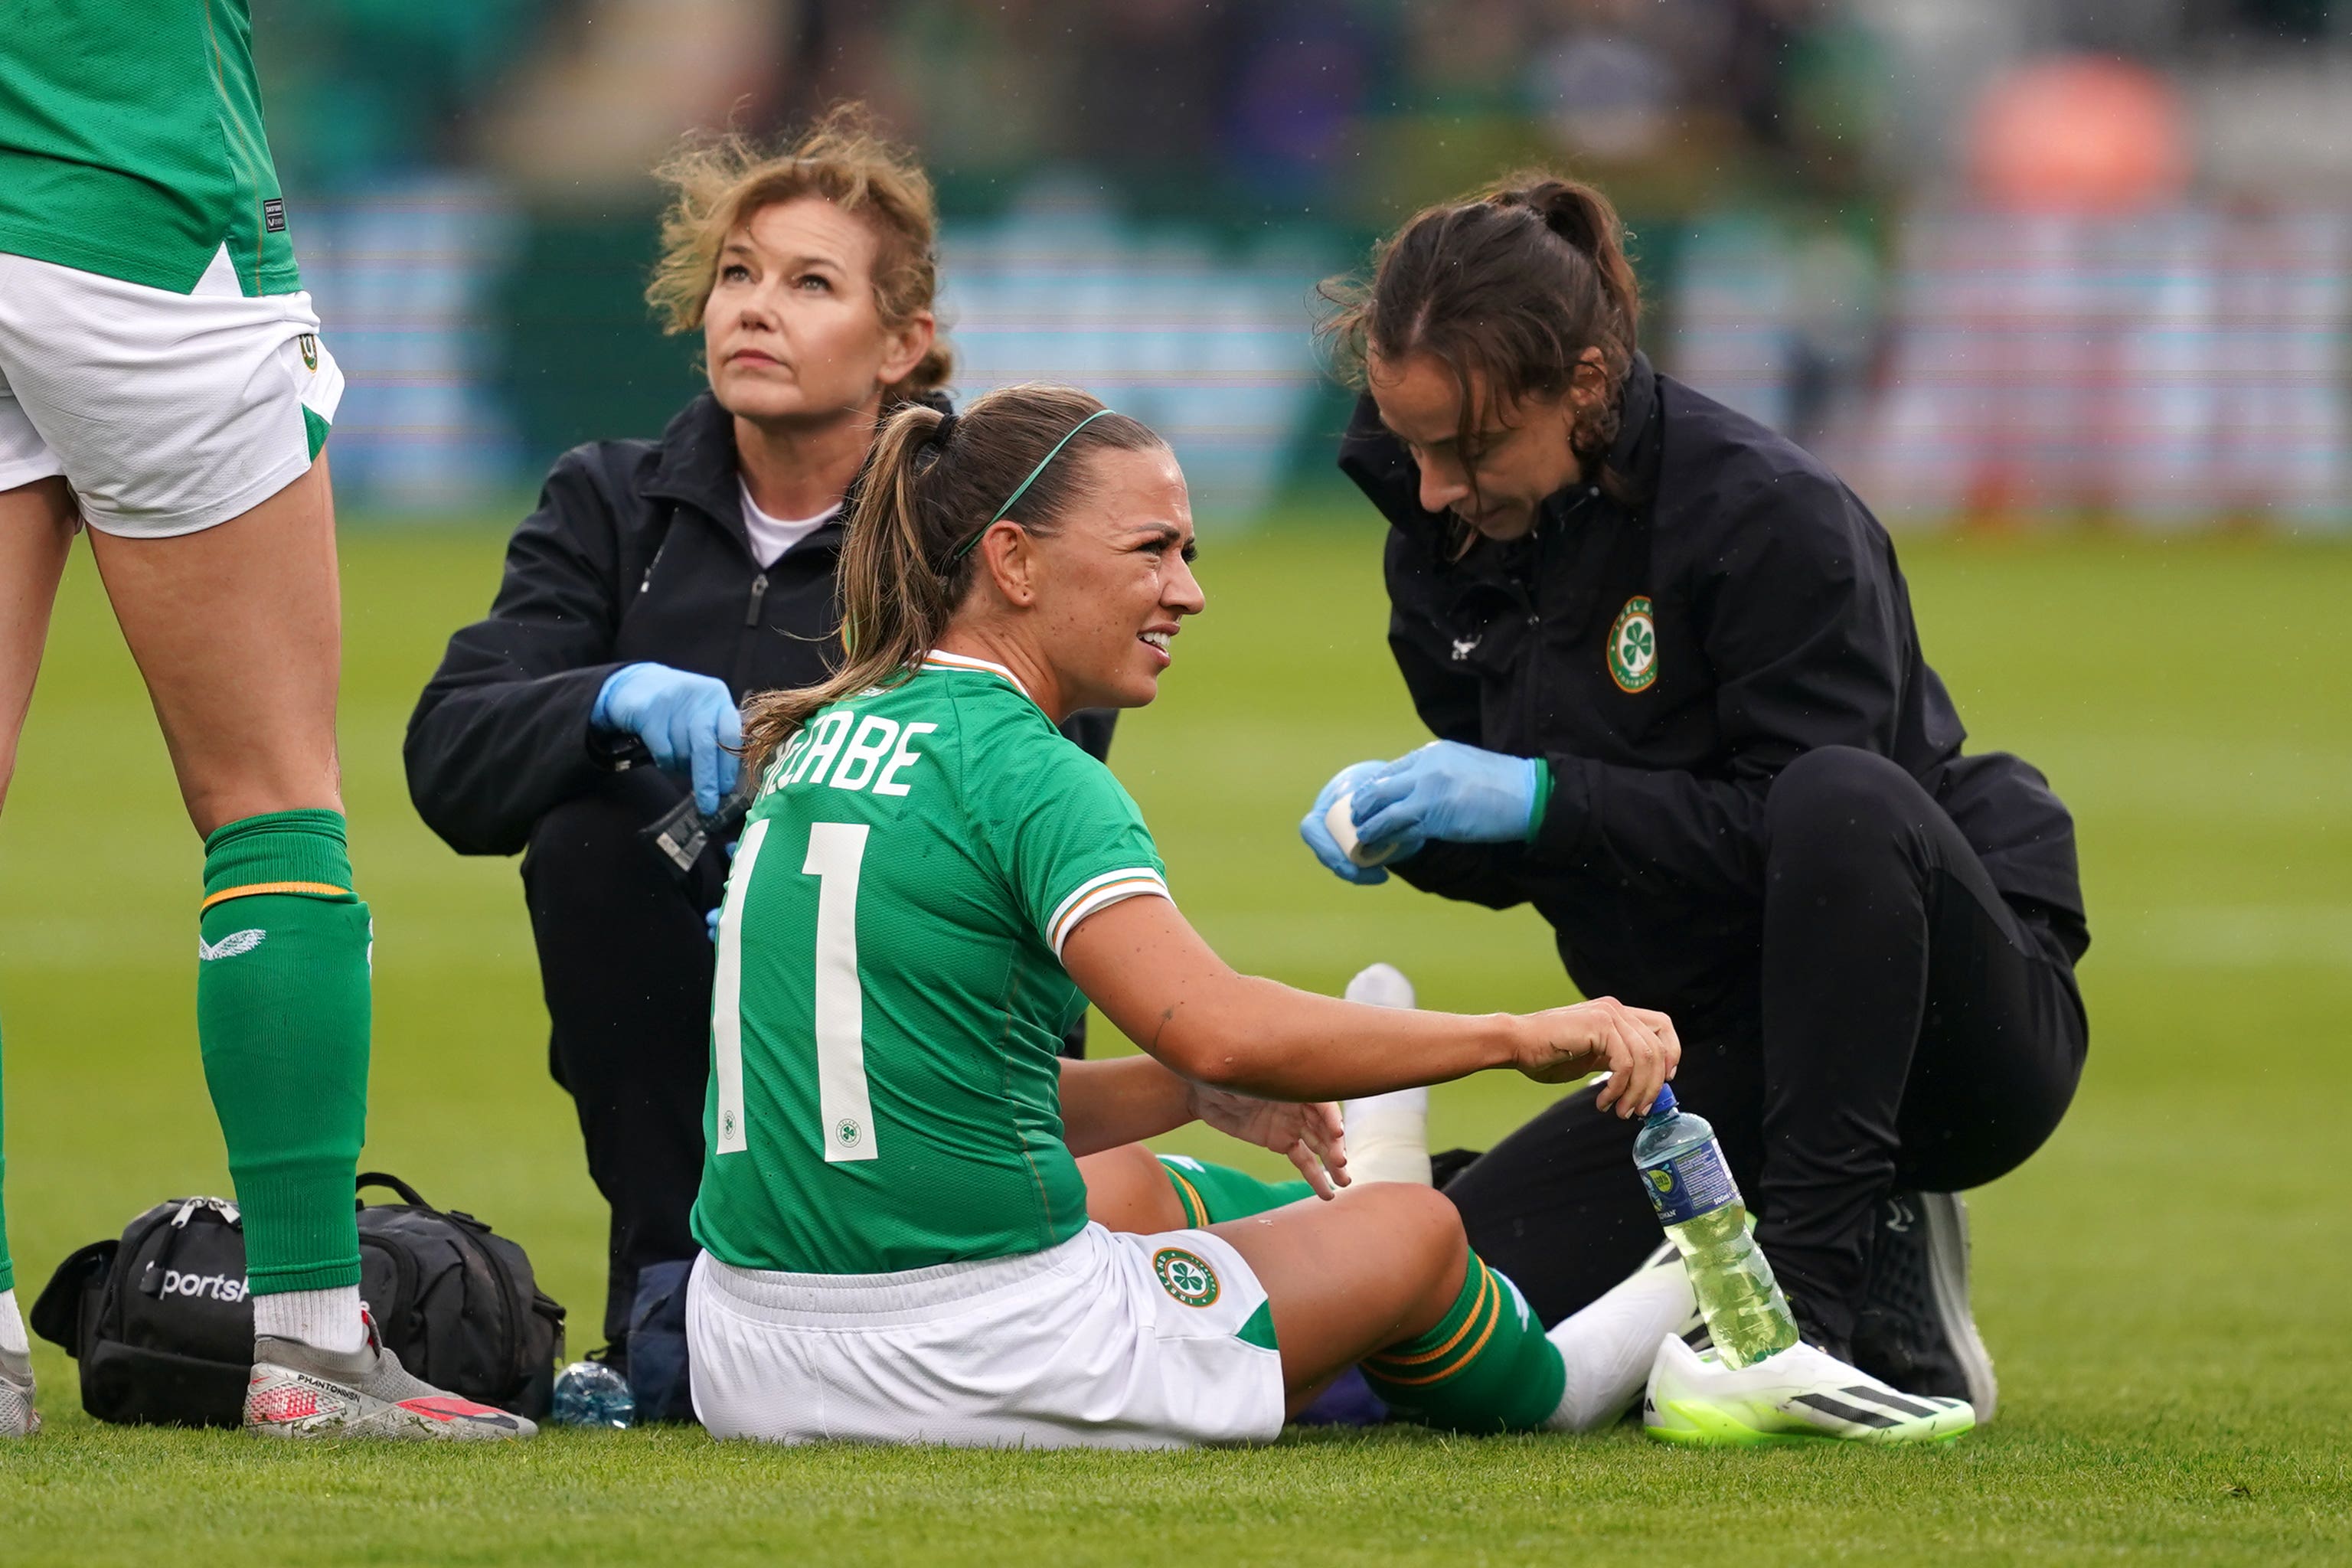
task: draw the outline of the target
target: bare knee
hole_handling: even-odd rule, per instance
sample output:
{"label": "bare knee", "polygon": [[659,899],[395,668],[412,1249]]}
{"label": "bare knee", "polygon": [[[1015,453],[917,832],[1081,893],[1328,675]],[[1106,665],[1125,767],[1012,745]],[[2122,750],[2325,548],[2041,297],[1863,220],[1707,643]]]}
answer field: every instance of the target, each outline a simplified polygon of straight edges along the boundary
{"label": "bare knee", "polygon": [[1418,1283],[1405,1331],[1416,1334],[1435,1324],[1451,1309],[1461,1289],[1468,1267],[1469,1247],[1460,1215],[1452,1202],[1433,1189],[1411,1184],[1385,1183],[1369,1185],[1346,1198],[1350,1205],[1379,1205],[1372,1214],[1374,1226],[1384,1238],[1400,1272]]}
{"label": "bare knee", "polygon": [[1111,1230],[1145,1236],[1184,1227],[1188,1217],[1159,1160],[1144,1144],[1127,1144],[1083,1157],[1076,1163],[1087,1189],[1087,1217]]}

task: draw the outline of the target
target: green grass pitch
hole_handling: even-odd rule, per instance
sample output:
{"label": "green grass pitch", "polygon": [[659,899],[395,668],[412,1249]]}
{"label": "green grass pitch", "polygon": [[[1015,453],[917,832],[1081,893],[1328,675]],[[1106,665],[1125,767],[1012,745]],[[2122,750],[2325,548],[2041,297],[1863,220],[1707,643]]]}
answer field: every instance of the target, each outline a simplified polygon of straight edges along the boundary
{"label": "green grass pitch", "polygon": [[[1974,1196],[1979,1316],[2003,1374],[2000,1420],[1947,1452],[1675,1453],[1624,1431],[1581,1440],[1295,1435],[1270,1451],[1146,1456],[756,1449],[685,1431],[552,1435],[520,1451],[282,1448],[225,1435],[100,1428],[79,1413],[71,1363],[38,1348],[47,1432],[0,1452],[0,1561],[14,1564],[316,1558],[352,1563],[1245,1563],[1790,1562],[1914,1554],[1938,1563],[2129,1556],[2266,1563],[2352,1559],[2352,550],[2238,540],[2149,543],[2090,539],[1912,542],[1905,548],[1927,647],[1982,745],[2015,748],[2042,765],[2078,815],[2095,943],[2083,972],[2094,1017],[2091,1064],[2072,1119],[2027,1169]],[[151,715],[84,555],[70,575],[0,837],[0,1016],[6,1028],[7,1215],[26,1300],[65,1253],[166,1195],[227,1190],[194,1040],[192,952],[199,863]],[[1374,532],[1354,517],[1209,543],[1201,568],[1212,607],[1181,638],[1161,704],[1123,721],[1114,760],[1156,828],[1183,907],[1237,964],[1328,990],[1374,957],[1400,962],[1442,1008],[1534,1008],[1568,994],[1538,923],[1328,879],[1297,844],[1292,825],[1329,771],[1422,740],[1384,653]],[[545,1077],[542,1012],[514,866],[455,858],[410,813],[397,760],[404,717],[448,630],[488,601],[500,531],[348,532],[343,752],[359,876],[378,918],[374,1091],[368,1158],[523,1240],[587,1349],[601,1309],[603,1224],[566,1100]],[[1440,1144],[1488,1142],[1557,1092],[1497,1077],[1440,1090],[1433,1131]]]}

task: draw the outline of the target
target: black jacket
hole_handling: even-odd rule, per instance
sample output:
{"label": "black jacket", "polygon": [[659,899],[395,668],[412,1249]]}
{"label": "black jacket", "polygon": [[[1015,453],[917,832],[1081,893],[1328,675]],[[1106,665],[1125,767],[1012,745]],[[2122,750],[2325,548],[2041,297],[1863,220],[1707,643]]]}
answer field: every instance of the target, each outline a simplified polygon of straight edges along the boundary
{"label": "black jacket", "polygon": [[[502,582],[488,618],[457,631],[411,717],[404,752],[412,799],[428,825],[462,854],[519,853],[548,809],[598,784],[628,753],[590,732],[588,718],[605,679],[623,664],[647,660],[719,678],[736,695],[822,680],[839,630],[835,576],[845,531],[838,521],[817,530],[764,571],[753,556],[742,517],[731,417],[706,393],[676,415],[658,442],[631,439],[586,444],[562,456],[547,478],[538,508],[518,527],[509,545]],[[1110,715],[1077,714],[1064,730],[1098,757],[1108,748]]]}
{"label": "black jacket", "polygon": [[[1339,464],[1386,516],[1391,648],[1422,719],[1438,737],[1549,762],[1555,788],[1530,845],[1432,845],[1394,868],[1415,887],[1500,908],[1529,900],[1555,928],[1562,958],[1582,990],[1692,1013],[1751,1006],[1761,897],[1761,815],[1775,774],[1801,752],[1832,743],[1859,747],[1897,761],[1946,806],[2004,895],[2053,925],[2074,955],[2087,944],[2071,818],[2037,770],[2008,753],[1962,756],[1964,731],[1944,686],[1924,659],[1890,539],[1864,506],[1813,457],[1764,426],[1654,371],[1639,354],[1625,382],[1622,428],[1608,462],[1629,502],[1590,484],[1549,498],[1529,538],[1457,552],[1458,524],[1419,507],[1415,465],[1362,398],[1342,445]],[[1652,660],[1612,661],[1612,640],[1645,598],[1655,630]]]}

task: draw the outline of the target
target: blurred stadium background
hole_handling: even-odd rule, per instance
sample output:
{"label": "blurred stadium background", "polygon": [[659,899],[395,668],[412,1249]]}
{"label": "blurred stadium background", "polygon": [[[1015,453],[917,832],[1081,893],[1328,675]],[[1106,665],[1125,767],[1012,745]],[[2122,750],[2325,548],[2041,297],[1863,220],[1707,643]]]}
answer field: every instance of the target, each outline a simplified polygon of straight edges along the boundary
{"label": "blurred stadium background", "polygon": [[869,99],[940,180],[948,312],[967,392],[1025,377],[1078,380],[1176,436],[1212,522],[1246,524],[1299,484],[1320,484],[1343,400],[1318,379],[1302,320],[1316,279],[1349,264],[1402,216],[1528,159],[1560,163],[1610,189],[1629,219],[1654,314],[1644,335],[1664,367],[1815,447],[1898,527],[2090,521],[2137,529],[2352,527],[2352,6],[2336,0],[254,0],[256,44],[304,269],[352,383],[335,436],[346,505],[425,514],[512,494],[577,440],[656,430],[693,385],[692,351],[653,331],[639,298],[658,196],[646,172],[688,126],[777,129],[842,96]]}

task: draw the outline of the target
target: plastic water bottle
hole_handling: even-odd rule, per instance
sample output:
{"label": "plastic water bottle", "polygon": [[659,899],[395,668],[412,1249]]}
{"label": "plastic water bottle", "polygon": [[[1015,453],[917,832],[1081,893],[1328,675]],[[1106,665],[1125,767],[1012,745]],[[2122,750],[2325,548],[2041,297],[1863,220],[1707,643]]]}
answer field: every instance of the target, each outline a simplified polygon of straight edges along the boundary
{"label": "plastic water bottle", "polygon": [[558,1373],[553,1386],[552,1420],[560,1426],[626,1429],[633,1425],[635,1413],[635,1400],[626,1382],[616,1371],[600,1362],[585,1360],[570,1363]]}
{"label": "plastic water bottle", "polygon": [[1715,1347],[1728,1364],[1741,1368],[1798,1342],[1797,1327],[1766,1257],[1748,1232],[1744,1204],[1707,1121],[1678,1108],[1670,1088],[1663,1085],[1634,1144],[1634,1160],[1658,1218],[1680,1252]]}

